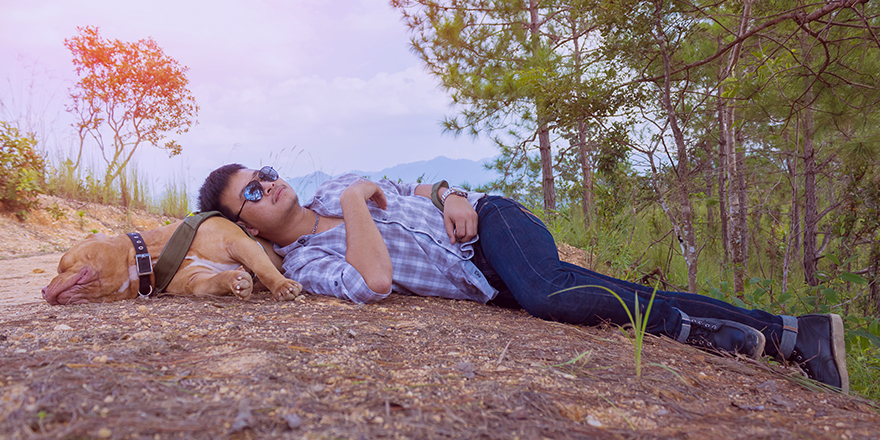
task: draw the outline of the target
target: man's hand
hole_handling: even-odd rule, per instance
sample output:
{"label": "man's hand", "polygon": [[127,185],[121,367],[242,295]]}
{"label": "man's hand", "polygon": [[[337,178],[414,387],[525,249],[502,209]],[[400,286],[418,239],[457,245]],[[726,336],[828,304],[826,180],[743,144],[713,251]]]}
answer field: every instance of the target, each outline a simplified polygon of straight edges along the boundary
{"label": "man's hand", "polygon": [[[478,216],[474,208],[466,198],[456,195],[450,194],[446,199],[443,211],[445,228],[451,243],[469,241],[478,234]],[[431,199],[432,184],[421,184],[416,187],[414,191],[415,195]],[[439,195],[448,189],[445,185],[439,188]]]}
{"label": "man's hand", "polygon": [[383,210],[387,208],[387,201],[384,193],[380,187],[374,182],[361,179],[349,185],[343,192],[342,197],[350,197],[366,201],[369,200],[373,201],[377,206]]}
{"label": "man's hand", "polygon": [[464,197],[456,195],[451,195],[446,198],[444,209],[444,222],[447,234],[451,243],[461,242],[465,242],[470,240],[477,235],[478,220],[478,216],[475,210],[468,200]]}

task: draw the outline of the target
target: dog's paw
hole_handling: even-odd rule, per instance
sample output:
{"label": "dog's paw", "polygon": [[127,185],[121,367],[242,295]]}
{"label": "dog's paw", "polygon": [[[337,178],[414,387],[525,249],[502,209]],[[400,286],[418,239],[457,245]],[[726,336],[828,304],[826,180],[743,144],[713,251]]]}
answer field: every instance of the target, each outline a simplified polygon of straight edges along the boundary
{"label": "dog's paw", "polygon": [[251,297],[254,285],[252,277],[246,272],[241,271],[232,279],[231,288],[232,292],[241,300],[246,301]]}
{"label": "dog's paw", "polygon": [[302,285],[296,281],[285,279],[281,286],[273,292],[274,299],[277,301],[292,301],[301,293],[302,289]]}

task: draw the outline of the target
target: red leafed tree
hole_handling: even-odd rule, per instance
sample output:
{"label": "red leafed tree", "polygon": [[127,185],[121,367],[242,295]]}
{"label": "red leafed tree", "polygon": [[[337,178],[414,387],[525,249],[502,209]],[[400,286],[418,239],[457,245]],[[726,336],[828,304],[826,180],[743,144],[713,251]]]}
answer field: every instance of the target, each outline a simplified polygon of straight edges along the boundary
{"label": "red leafed tree", "polygon": [[167,150],[170,157],[179,154],[182,148],[178,143],[167,138],[168,134],[183,134],[195,123],[199,108],[188,87],[188,81],[185,74],[189,69],[165,54],[151,37],[134,43],[102,39],[97,27],[78,28],[79,35],[65,40],[65,45],[71,52],[79,81],[69,90],[73,104],[68,110],[79,119],[73,125],[78,130],[80,142],[75,168],[79,167],[83,148],[88,143],[96,143],[107,166],[104,184],[109,187],[114,180],[122,174],[138,147],[144,143]]}

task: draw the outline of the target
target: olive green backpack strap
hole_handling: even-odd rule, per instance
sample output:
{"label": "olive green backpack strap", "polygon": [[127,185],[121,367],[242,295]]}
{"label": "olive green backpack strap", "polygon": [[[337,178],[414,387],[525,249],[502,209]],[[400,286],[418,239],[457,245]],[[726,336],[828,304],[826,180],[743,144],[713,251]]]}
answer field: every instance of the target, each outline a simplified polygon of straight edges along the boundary
{"label": "olive green backpack strap", "polygon": [[154,269],[156,284],[155,293],[162,293],[167,287],[178,270],[186,255],[192,243],[196,233],[201,223],[208,218],[222,215],[217,211],[209,211],[189,214],[175,231],[172,236],[163,249]]}

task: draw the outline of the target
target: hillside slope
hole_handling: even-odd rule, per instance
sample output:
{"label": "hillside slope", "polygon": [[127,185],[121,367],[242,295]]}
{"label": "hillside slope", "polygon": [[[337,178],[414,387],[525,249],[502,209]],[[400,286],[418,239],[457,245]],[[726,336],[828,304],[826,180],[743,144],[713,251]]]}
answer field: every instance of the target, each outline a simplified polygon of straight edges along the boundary
{"label": "hillside slope", "polygon": [[[855,397],[809,389],[789,377],[796,372],[767,363],[717,357],[663,338],[648,337],[644,349],[642,378],[636,378],[630,338],[615,327],[588,328],[540,320],[525,313],[470,302],[394,295],[375,305],[356,305],[330,298],[307,295],[304,302],[276,303],[263,293],[244,303],[232,297],[170,297],[76,306],[51,306],[39,300],[37,276],[51,276],[51,271],[36,266],[60,257],[59,252],[0,261],[0,292],[26,293],[34,300],[0,306],[0,430],[5,438],[163,438],[178,434],[188,438],[350,438],[440,439],[457,438],[505,439],[560,438],[821,438],[870,439],[880,433],[880,415],[875,404]],[[27,223],[3,223],[4,251],[13,256],[62,248],[85,233],[76,221],[47,219],[36,213]],[[123,211],[106,207],[89,207],[88,226],[115,234],[128,231]],[[136,227],[159,226],[169,219],[131,215]],[[21,263],[20,269],[8,269],[7,263]],[[15,285],[11,280],[29,280],[31,284]]]}

